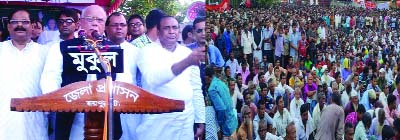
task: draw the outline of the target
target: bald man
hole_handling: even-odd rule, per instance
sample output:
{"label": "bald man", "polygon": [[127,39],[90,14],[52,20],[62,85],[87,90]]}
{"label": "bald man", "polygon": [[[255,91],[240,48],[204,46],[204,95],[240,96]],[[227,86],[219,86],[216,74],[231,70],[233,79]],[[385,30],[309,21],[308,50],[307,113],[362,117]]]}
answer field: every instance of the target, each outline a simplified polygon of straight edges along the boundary
{"label": "bald man", "polygon": [[[66,66],[65,62],[68,62],[68,46],[75,46],[82,45],[85,41],[79,38],[68,40],[55,44],[50,48],[43,73],[41,79],[41,86],[43,93],[48,93],[75,82],[82,81],[88,81],[97,80],[105,77],[105,74],[88,74],[82,71],[80,72],[66,72],[67,69],[77,69]],[[84,123],[84,113],[73,113],[63,112],[61,113],[57,113],[55,119],[55,129],[54,140],[84,139]],[[97,31],[101,35],[104,33],[107,16],[103,8],[97,5],[93,5],[85,8],[82,13],[80,20],[81,29],[86,33],[86,37],[89,39],[95,40],[90,33]],[[133,84],[136,83],[135,79],[129,70],[124,70],[124,73],[111,74],[114,81],[121,81]],[[114,119],[114,139],[119,139],[122,134],[120,119],[120,115],[115,112]],[[111,42],[103,41],[103,44],[111,44]],[[124,50],[124,55],[129,55],[130,53]],[[103,115],[103,113],[99,113],[99,115]]]}
{"label": "bald man", "polygon": [[170,140],[186,140],[194,138],[193,126],[195,115],[194,116],[193,97],[193,89],[190,80],[192,75],[192,71],[200,62],[204,62],[205,56],[205,47],[196,48],[193,51],[188,48],[177,43],[179,32],[179,22],[173,17],[168,16],[162,18],[159,25],[157,26],[159,42],[154,42],[141,49],[137,62],[139,70],[142,72],[142,79],[143,89],[147,90],[155,95],[176,100],[183,100],[185,103],[185,108],[183,112],[179,112],[156,114],[151,115],[147,114],[143,115],[142,121],[136,130],[139,140],[159,140],[163,139]]}

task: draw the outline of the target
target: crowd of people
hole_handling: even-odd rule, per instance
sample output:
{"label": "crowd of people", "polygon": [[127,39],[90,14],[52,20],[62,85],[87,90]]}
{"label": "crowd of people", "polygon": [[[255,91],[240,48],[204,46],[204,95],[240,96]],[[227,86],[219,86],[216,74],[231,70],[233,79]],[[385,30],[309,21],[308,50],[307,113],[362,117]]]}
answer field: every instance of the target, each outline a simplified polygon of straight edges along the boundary
{"label": "crowd of people", "polygon": [[399,10],[383,10],[356,8],[348,6],[332,7],[281,4],[257,8],[242,8],[226,10],[222,12],[214,11],[207,11],[207,27],[206,31],[207,45],[207,60],[209,65],[205,69],[206,87],[206,139],[242,139],[273,140],[277,139],[298,140],[333,140],[400,139],[400,117],[398,113],[400,109],[400,97],[398,92],[400,88],[400,78],[399,74],[400,58]]}
{"label": "crowd of people", "polygon": [[[201,75],[204,71],[205,51],[205,17],[198,16],[190,25],[191,29],[185,31],[185,44],[178,43],[180,32],[180,25],[175,17],[168,15],[160,9],[153,9],[144,17],[137,14],[127,15],[117,12],[107,15],[103,7],[92,5],[83,9],[81,13],[74,9],[67,8],[62,9],[55,20],[50,20],[48,26],[49,30],[58,34],[45,37],[49,40],[40,43],[40,36],[43,27],[41,23],[32,19],[28,10],[22,9],[17,9],[8,16],[7,29],[9,33],[9,38],[0,43],[0,92],[0,125],[0,140],[80,140],[84,139],[84,113],[61,112],[46,114],[42,112],[16,112],[10,110],[10,103],[12,98],[21,98],[38,96],[52,92],[76,82],[98,80],[105,77],[105,74],[91,74],[70,70],[77,68],[72,66],[69,57],[70,46],[84,46],[85,39],[99,40],[95,33],[103,36],[102,45],[118,45],[123,52],[122,62],[124,66],[122,73],[114,73],[110,74],[113,80],[136,85],[153,94],[165,98],[184,101],[184,111],[158,114],[128,114],[114,113],[113,138],[107,139],[122,140],[149,140],[172,139],[180,140],[197,139],[203,139],[205,130],[205,106]],[[124,16],[129,16],[128,20]]]}

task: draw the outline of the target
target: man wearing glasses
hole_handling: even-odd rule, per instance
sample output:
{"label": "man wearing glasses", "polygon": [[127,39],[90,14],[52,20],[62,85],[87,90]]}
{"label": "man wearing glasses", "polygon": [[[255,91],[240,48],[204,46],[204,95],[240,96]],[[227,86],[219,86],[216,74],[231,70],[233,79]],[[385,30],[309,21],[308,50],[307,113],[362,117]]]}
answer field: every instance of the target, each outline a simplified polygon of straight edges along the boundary
{"label": "man wearing glasses", "polygon": [[62,10],[61,10],[59,15],[58,15],[56,23],[57,23],[58,29],[60,33],[59,37],[45,45],[51,47],[52,45],[60,43],[62,41],[72,39],[74,38],[74,33],[77,28],[78,30],[79,25],[78,21],[79,21],[77,13],[72,9],[67,8]]}
{"label": "man wearing glasses", "polygon": [[[74,38],[74,32],[78,27],[79,26],[77,13],[72,9],[67,9],[60,10],[60,13],[57,18],[57,24],[60,35],[59,36],[54,38],[56,39],[46,44],[45,46],[48,46],[52,52],[55,50],[60,53],[59,43],[65,40],[69,40]],[[59,114],[57,113],[50,113],[49,118],[49,127],[50,139],[54,139],[55,135],[56,121],[56,114]],[[53,59],[58,57],[48,57],[50,58],[46,61],[51,61],[50,59]],[[51,92],[49,91],[43,90],[44,94],[45,93]],[[46,72],[47,73],[42,73],[45,75],[49,74]],[[49,63],[51,62],[46,62]],[[43,84],[42,87],[43,89]]]}
{"label": "man wearing glasses", "polygon": [[142,79],[143,89],[144,89],[159,96],[177,100],[183,100],[185,103],[185,108],[183,112],[179,112],[158,114],[145,114],[136,131],[139,139],[153,140],[166,139],[182,140],[193,139],[194,135],[193,128],[193,122],[195,122],[194,107],[194,95],[191,83],[193,66],[199,65],[200,61],[204,61],[205,57],[205,48],[203,47],[197,48],[192,51],[184,46],[177,43],[179,32],[179,25],[177,20],[174,17],[168,16],[160,19],[160,22],[157,27],[159,42],[154,42],[141,49],[141,53],[139,54],[137,63],[139,68],[142,73]]}
{"label": "man wearing glasses", "polygon": [[[68,62],[65,52],[68,50],[68,46],[74,46],[83,45],[84,41],[80,38],[76,38],[56,43],[51,46],[43,72],[41,80],[41,85],[43,93],[48,93],[75,82],[82,81],[88,81],[97,80],[102,78],[106,75],[99,74],[75,73],[67,72],[67,69],[76,69],[63,66],[64,62]],[[84,113],[78,113],[62,112],[56,113],[55,124],[55,140],[84,139],[83,129],[84,125]],[[91,35],[95,30],[101,35],[104,33],[106,24],[106,13],[103,8],[97,5],[92,5],[84,9],[79,24],[85,33],[87,38],[93,40],[97,40]],[[121,37],[125,38],[126,35],[126,23],[119,23],[109,22],[110,32],[110,40],[119,43],[125,41],[120,39]],[[74,29],[66,27],[72,22],[77,21],[66,16],[60,16],[58,23],[64,27],[60,28],[60,32],[65,32],[60,37],[61,39],[65,38],[66,39],[73,38]],[[112,74],[113,80],[126,82],[129,83],[133,83],[134,78],[129,70],[129,66],[125,64],[126,69],[124,69],[124,73]],[[115,113],[114,118],[114,138],[111,139],[119,139],[122,134],[119,114]],[[124,51],[124,54],[131,55],[128,51]],[[108,44],[108,41],[103,41],[103,44]],[[116,29],[111,32],[111,28]],[[123,30],[121,30],[125,27],[125,34]]]}
{"label": "man wearing glasses", "polygon": [[[201,64],[197,66],[192,70],[192,83],[194,95],[194,101],[193,99],[194,104],[195,114],[195,139],[200,139],[204,132],[205,126],[204,127],[205,121],[205,106],[204,97],[206,89],[205,79],[204,76],[205,64]],[[194,38],[196,42],[189,44],[187,47],[193,50],[197,48],[205,47],[206,45],[205,32],[205,24],[206,20],[205,17],[198,17],[194,20],[193,25],[193,29],[192,33]]]}
{"label": "man wearing glasses", "polygon": [[[127,73],[126,75],[117,77],[117,81],[122,81],[130,83],[136,85],[136,75],[137,67],[136,60],[140,49],[134,46],[125,40],[128,31],[128,27],[127,22],[123,14],[119,13],[120,12],[115,12],[110,15],[107,19],[105,24],[106,26],[105,31],[107,35],[108,40],[115,44],[119,45],[124,51],[124,72]],[[138,114],[120,114],[121,120],[113,120],[117,123],[121,122],[123,134],[122,139],[131,140],[137,140],[136,135],[136,126],[140,123],[142,115]],[[117,114],[113,116],[120,116]]]}
{"label": "man wearing glasses", "polygon": [[[142,48],[148,44],[149,44],[156,41],[158,38],[157,34],[158,32],[157,26],[159,23],[162,17],[166,15],[164,12],[158,9],[154,9],[150,11],[146,17],[146,21],[145,19],[147,31],[146,34],[142,33],[143,34],[132,41],[131,42],[133,45],[139,48]],[[144,25],[139,22],[135,22],[135,20],[130,19],[128,25],[129,23],[130,28],[142,28]]]}
{"label": "man wearing glasses", "polygon": [[40,81],[40,75],[43,69],[44,63],[46,58],[47,48],[36,43],[31,40],[32,26],[29,12],[26,10],[16,10],[8,16],[9,21],[7,26],[11,39],[0,43],[0,92],[1,97],[0,100],[0,126],[0,139],[3,140],[9,139],[28,140],[48,140],[47,131],[47,122],[45,122],[45,115],[41,112],[16,112],[10,111],[9,105],[10,105],[11,98],[21,98],[37,96],[42,94],[39,83]]}
{"label": "man wearing glasses", "polygon": [[144,23],[144,19],[138,14],[133,14],[135,15],[131,15],[128,20],[128,34],[131,35],[131,39],[132,41],[141,36],[145,33],[146,29]]}

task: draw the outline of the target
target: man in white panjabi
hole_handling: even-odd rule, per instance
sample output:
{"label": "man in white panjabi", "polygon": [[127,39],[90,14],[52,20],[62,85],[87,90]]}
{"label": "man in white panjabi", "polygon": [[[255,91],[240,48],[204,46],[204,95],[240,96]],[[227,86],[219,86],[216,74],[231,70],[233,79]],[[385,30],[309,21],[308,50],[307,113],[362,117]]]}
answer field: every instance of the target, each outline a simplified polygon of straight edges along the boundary
{"label": "man in white panjabi", "polygon": [[[65,49],[67,46],[60,46],[60,44],[56,44],[51,47],[46,62],[41,79],[41,86],[43,93],[48,93],[56,90],[64,86],[74,82],[83,81],[90,81],[99,79],[98,75],[94,74],[67,74],[63,73],[63,56],[60,49]],[[107,18],[106,13],[103,8],[97,5],[92,5],[84,9],[80,21],[81,28],[84,30],[87,35],[87,38],[94,39],[90,34],[94,31],[98,31],[99,34],[103,34],[105,29],[105,23]],[[124,51],[124,57],[123,55],[124,63],[124,72],[115,74],[115,76],[112,76],[114,81],[120,81],[132,84],[136,84],[136,69],[137,69],[135,61],[137,55],[137,51],[133,51],[132,46],[124,46],[122,42],[121,47]],[[82,140],[84,136],[84,113],[76,113],[75,118],[71,123],[72,126],[62,126],[63,128],[58,129],[56,121],[55,139],[58,140],[62,139],[68,140],[68,138],[74,140]],[[114,121],[114,139],[119,139],[122,135],[120,122]],[[70,115],[66,115],[65,119],[71,119]],[[120,116],[114,115],[114,120]],[[123,25],[119,24],[117,27],[122,27]],[[71,125],[69,124],[61,124],[64,125]],[[56,117],[59,117],[58,113]]]}
{"label": "man in white panjabi", "polygon": [[47,120],[43,112],[18,112],[10,111],[10,106],[11,98],[21,98],[37,96],[41,95],[42,93],[40,89],[40,75],[41,75],[46,57],[47,49],[31,40],[31,35],[32,29],[29,16],[30,14],[25,10],[15,10],[9,17],[9,23],[7,26],[9,33],[10,31],[11,40],[0,42],[0,91],[0,140],[48,140],[47,129]]}
{"label": "man in white panjabi", "polygon": [[[47,46],[45,47],[49,48],[55,44],[59,44],[61,42],[65,40],[73,39],[74,37],[74,31],[78,28],[79,24],[78,22],[79,20],[78,15],[75,11],[75,10],[68,8],[61,10],[59,14],[56,19],[57,21],[58,30],[60,33],[59,37],[56,38],[52,41],[42,46]],[[49,132],[53,132],[49,134],[49,139],[54,139],[54,131],[53,131],[55,128],[55,112],[53,112],[49,114]]]}
{"label": "man in white panjabi", "polygon": [[[106,22],[106,26],[105,30],[107,34],[107,38],[114,44],[119,44],[124,51],[124,53],[130,54],[128,55],[124,55],[124,61],[127,60],[131,61],[133,63],[125,63],[129,65],[124,65],[124,67],[132,67],[129,69],[131,74],[136,74],[136,73],[137,68],[136,63],[136,58],[140,49],[139,48],[134,46],[130,43],[125,40],[128,30],[128,26],[127,21],[124,16],[124,15],[118,12],[116,12],[111,14],[108,18]],[[120,114],[121,119],[122,135],[120,140],[137,140],[136,135],[136,128],[139,123],[141,120],[141,115],[139,114]],[[136,80],[135,75],[134,76],[132,82]],[[131,79],[125,79],[121,81],[128,81]],[[130,77],[120,77],[123,78],[132,78]],[[136,82],[132,83],[136,85]],[[121,80],[121,79],[116,78],[118,79],[116,80]]]}
{"label": "man in white panjabi", "polygon": [[205,60],[205,47],[201,47],[191,50],[188,48],[177,43],[179,32],[179,25],[177,20],[172,17],[168,16],[162,18],[158,26],[158,33],[159,41],[152,43],[141,49],[138,58],[138,67],[142,74],[142,84],[144,89],[158,96],[176,100],[182,100],[185,104],[185,108],[182,112],[178,112],[158,114],[147,114],[143,115],[142,121],[139,125],[136,131],[138,139],[154,140],[167,139],[182,140],[193,139],[194,137],[193,127],[194,119],[193,94],[193,89],[190,82],[192,67],[200,64],[199,62]]}

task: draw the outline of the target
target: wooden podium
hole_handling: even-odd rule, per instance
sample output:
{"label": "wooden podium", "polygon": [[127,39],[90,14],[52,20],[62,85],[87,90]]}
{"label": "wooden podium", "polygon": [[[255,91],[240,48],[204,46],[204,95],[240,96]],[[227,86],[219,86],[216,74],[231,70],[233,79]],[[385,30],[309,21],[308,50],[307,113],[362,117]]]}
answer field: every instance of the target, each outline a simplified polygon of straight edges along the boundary
{"label": "wooden podium", "polygon": [[[95,81],[84,81],[73,83],[53,92],[36,97],[20,98],[13,98],[11,101],[11,111],[29,112],[31,111],[48,112],[85,112],[85,128],[84,132],[85,140],[101,140],[103,136],[104,116],[104,109],[106,105],[105,84],[106,79]],[[154,95],[136,86],[123,82],[113,81],[114,105],[113,112],[130,113],[155,114],[173,112],[180,112],[184,110],[184,103],[183,101],[168,99]]]}

